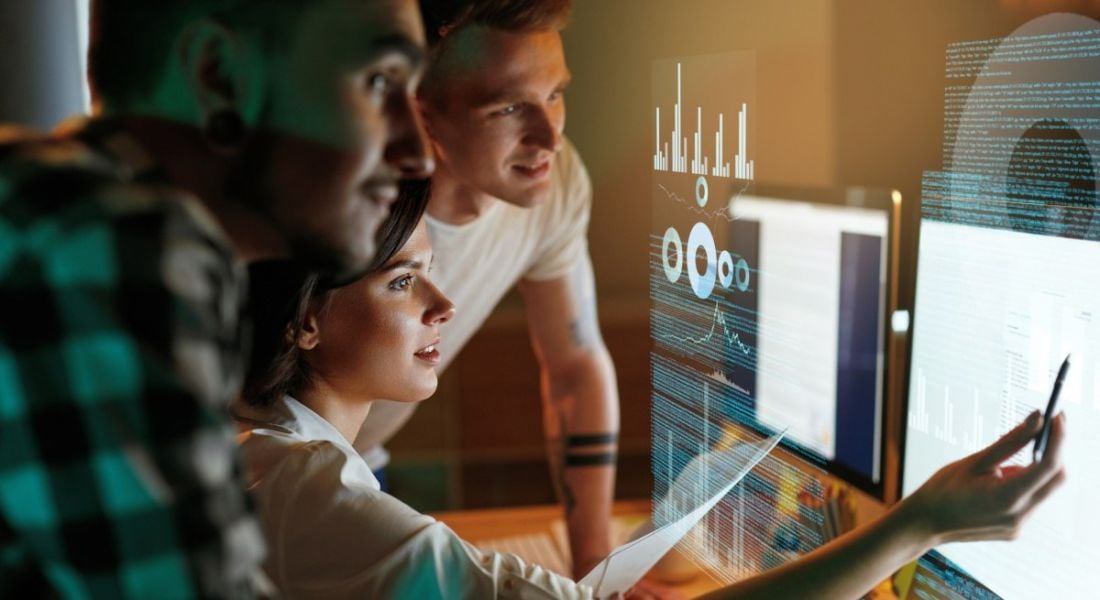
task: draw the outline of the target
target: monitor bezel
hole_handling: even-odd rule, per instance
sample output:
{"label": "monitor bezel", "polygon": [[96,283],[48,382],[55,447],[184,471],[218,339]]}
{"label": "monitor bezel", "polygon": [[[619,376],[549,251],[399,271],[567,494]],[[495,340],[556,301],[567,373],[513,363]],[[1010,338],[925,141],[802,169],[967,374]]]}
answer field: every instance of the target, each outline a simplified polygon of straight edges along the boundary
{"label": "monitor bezel", "polygon": [[[847,207],[883,211],[887,217],[886,252],[886,285],[881,337],[883,352],[882,388],[880,393],[881,413],[879,417],[880,438],[879,457],[879,478],[877,482],[838,462],[820,457],[802,457],[803,452],[814,454],[807,449],[788,448],[788,454],[815,465],[881,502],[886,502],[896,497],[901,488],[900,480],[892,481],[901,464],[893,461],[899,455],[889,451],[893,438],[890,424],[905,414],[906,407],[899,408],[899,402],[892,400],[891,392],[896,386],[895,378],[900,377],[905,366],[895,369],[891,365],[897,351],[891,324],[892,316],[899,306],[898,281],[900,250],[901,193],[894,189],[851,186],[833,187],[815,187],[773,184],[755,184],[740,192],[732,195],[731,202],[735,202],[738,195],[766,201],[801,203],[831,207]],[[893,497],[886,497],[889,491]]]}

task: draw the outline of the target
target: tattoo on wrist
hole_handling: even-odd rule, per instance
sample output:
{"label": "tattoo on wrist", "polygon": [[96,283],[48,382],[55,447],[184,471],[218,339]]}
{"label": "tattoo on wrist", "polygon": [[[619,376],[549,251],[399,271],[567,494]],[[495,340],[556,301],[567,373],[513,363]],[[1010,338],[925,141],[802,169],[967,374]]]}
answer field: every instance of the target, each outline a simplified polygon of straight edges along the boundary
{"label": "tattoo on wrist", "polygon": [[579,454],[571,453],[565,455],[565,467],[579,467],[600,466],[615,465],[617,455],[614,451],[595,454]]}
{"label": "tattoo on wrist", "polygon": [[617,444],[619,435],[615,432],[605,432],[603,433],[572,435],[567,435],[565,445],[566,448],[574,448],[592,446],[610,445]]}

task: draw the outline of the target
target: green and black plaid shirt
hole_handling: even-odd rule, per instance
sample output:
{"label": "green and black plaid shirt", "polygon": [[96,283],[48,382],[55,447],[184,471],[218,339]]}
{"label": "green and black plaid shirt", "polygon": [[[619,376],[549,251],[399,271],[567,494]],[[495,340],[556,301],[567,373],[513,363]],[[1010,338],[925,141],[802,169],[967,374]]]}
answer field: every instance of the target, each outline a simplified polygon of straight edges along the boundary
{"label": "green and black plaid shirt", "polygon": [[66,597],[221,597],[245,594],[262,554],[262,540],[241,483],[238,457],[226,411],[239,389],[244,363],[240,325],[244,272],[217,224],[196,200],[171,189],[132,139],[110,122],[94,122],[73,137],[29,140],[0,147],[0,597],[59,595]]}

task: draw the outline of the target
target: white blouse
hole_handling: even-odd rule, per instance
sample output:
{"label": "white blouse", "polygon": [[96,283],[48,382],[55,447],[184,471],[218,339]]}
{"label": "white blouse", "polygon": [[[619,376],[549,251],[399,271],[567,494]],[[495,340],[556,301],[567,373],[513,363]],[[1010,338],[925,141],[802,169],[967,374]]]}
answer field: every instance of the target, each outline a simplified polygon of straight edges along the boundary
{"label": "white blouse", "polygon": [[464,598],[592,599],[591,589],[510,554],[481,551],[457,536],[450,528],[381,491],[378,482],[362,458],[332,425],[301,403],[289,397],[269,408],[260,409],[237,402],[232,411],[243,432],[238,436],[245,456],[248,486],[257,504],[269,548],[264,570],[286,598],[374,598],[457,599]]}

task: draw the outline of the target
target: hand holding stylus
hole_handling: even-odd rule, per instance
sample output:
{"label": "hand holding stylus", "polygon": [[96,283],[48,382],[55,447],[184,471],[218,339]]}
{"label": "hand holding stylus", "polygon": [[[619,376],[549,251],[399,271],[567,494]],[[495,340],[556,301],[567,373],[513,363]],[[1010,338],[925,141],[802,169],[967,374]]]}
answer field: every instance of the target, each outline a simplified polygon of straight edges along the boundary
{"label": "hand holding stylus", "polygon": [[903,504],[909,504],[920,522],[925,523],[936,544],[955,541],[1016,539],[1023,522],[1042,501],[1061,485],[1065,477],[1061,457],[1064,435],[1064,415],[1060,414],[1049,421],[1049,437],[1042,458],[1027,466],[1003,466],[1004,462],[1031,443],[1044,428],[1044,421],[1036,410],[1022,423],[985,449],[946,466],[935,474]]}

